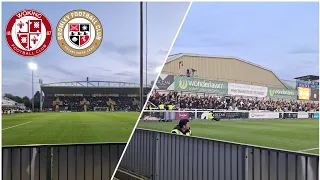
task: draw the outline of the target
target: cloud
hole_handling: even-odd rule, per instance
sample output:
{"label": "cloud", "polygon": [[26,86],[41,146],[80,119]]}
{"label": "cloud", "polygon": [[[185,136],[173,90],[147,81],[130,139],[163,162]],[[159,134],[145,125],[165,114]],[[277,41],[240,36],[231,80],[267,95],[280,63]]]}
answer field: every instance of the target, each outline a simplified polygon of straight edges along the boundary
{"label": "cloud", "polygon": [[168,50],[166,50],[160,49],[157,53],[157,55],[167,55],[168,54]]}
{"label": "cloud", "polygon": [[304,47],[300,47],[302,48],[297,48],[290,51],[289,53],[292,54],[317,54],[319,53],[318,49],[314,48]]}
{"label": "cloud", "polygon": [[235,40],[223,39],[215,37],[203,37],[201,40],[201,42],[205,44],[205,45],[219,47],[233,47],[242,46],[246,43],[242,42],[236,41]]}
{"label": "cloud", "polygon": [[189,33],[185,35],[189,37],[189,38],[184,37],[180,38],[178,38],[175,44],[175,48],[198,48],[217,47],[236,47],[243,46],[246,44],[243,42],[228,39],[224,39],[212,36],[212,35],[207,34],[203,34],[201,35],[197,33]]}
{"label": "cloud", "polygon": [[99,50],[104,53],[109,53],[111,52],[123,55],[128,55],[137,53],[139,50],[139,45],[135,44],[118,46],[114,43],[109,41],[105,41],[100,45]]}
{"label": "cloud", "polygon": [[95,69],[107,72],[111,72],[111,70],[101,67],[94,67],[94,69]]}
{"label": "cloud", "polygon": [[164,59],[161,61],[148,61],[147,63],[148,71],[150,70],[148,69],[153,69],[159,66],[163,63]]}
{"label": "cloud", "polygon": [[66,69],[62,67],[59,67],[55,65],[50,65],[51,67],[51,71],[55,72],[56,73],[61,75],[62,73],[62,77],[64,75],[72,76],[76,76],[79,77],[79,74],[73,73],[73,72]]}
{"label": "cloud", "polygon": [[[47,75],[41,75],[43,79],[44,78],[45,78],[57,80],[57,79],[60,80],[62,79],[59,79],[59,78]],[[64,80],[63,79],[63,81],[64,81]]]}
{"label": "cloud", "polygon": [[134,73],[127,71],[123,71],[125,72],[120,72],[112,74],[115,76],[132,76],[133,74]]}
{"label": "cloud", "polygon": [[124,58],[124,60],[122,61],[125,66],[132,66],[137,67],[140,63],[140,58],[138,59],[139,58],[134,59]]}
{"label": "cloud", "polygon": [[[23,69],[27,70],[28,69],[27,62],[25,59],[14,59],[6,60],[8,59],[3,59],[2,63],[2,67],[6,67],[1,69],[4,71],[10,71],[14,70]],[[21,62],[25,62],[26,63],[21,63]]]}
{"label": "cloud", "polygon": [[[31,97],[31,81],[30,83],[24,82],[18,82],[20,83],[16,83],[12,84],[12,83],[8,84],[4,84],[2,85],[3,91],[2,89],[2,94],[9,93],[15,95],[21,96],[30,95]],[[36,84],[33,86],[35,87],[34,91],[35,93],[38,89]],[[23,91],[20,90],[24,89],[23,90]]]}

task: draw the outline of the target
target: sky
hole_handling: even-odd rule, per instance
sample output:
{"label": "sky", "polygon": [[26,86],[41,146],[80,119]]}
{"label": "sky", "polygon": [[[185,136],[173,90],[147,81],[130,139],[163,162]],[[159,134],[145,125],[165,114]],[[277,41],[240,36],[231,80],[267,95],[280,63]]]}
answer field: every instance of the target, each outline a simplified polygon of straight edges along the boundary
{"label": "sky", "polygon": [[317,2],[312,2],[292,3],[286,2],[282,3],[278,2],[247,2],[243,3],[229,2],[209,2],[203,3],[195,2],[192,5],[179,34],[170,54],[185,53],[191,53],[224,56],[234,56],[257,64],[272,70],[280,79],[291,80],[296,77],[306,75],[319,75],[319,6]]}
{"label": "sky", "polygon": [[[13,2],[5,2],[2,6],[2,29],[5,29],[6,24],[12,15],[21,10],[26,9],[33,9],[42,12],[49,20],[52,26],[53,32],[53,38],[49,48],[42,54],[33,58],[22,57],[13,52],[8,46],[5,39],[2,40],[2,94],[9,93],[20,96],[27,96],[31,97],[31,72],[27,67],[28,62],[33,61],[38,64],[38,69],[34,74],[34,86],[36,91],[40,89],[39,79],[46,83],[73,81],[85,81],[87,76],[91,80],[128,82],[139,83],[140,75],[139,65],[140,43],[140,14],[139,3],[134,2],[128,3],[113,3],[109,2],[81,3],[72,2],[68,3],[58,2],[35,2],[31,3]],[[148,73],[147,80],[149,84],[157,77],[156,68],[161,66],[167,55],[170,47],[188,8],[189,3],[163,3],[148,3],[147,18],[147,56],[148,61],[147,65]],[[58,22],[62,16],[68,12],[77,9],[83,9],[89,11],[97,16],[102,24],[104,33],[103,37],[103,41],[97,51],[86,57],[72,57],[60,49],[55,38],[55,29]]]}

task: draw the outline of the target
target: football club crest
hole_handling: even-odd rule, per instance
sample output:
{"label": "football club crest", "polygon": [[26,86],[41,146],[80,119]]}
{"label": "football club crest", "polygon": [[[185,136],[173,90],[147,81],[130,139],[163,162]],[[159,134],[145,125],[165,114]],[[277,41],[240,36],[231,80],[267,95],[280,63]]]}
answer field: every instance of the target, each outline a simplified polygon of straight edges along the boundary
{"label": "football club crest", "polygon": [[81,47],[89,42],[91,34],[90,29],[91,25],[90,23],[84,24],[77,24],[71,23],[67,26],[69,26],[69,39],[72,43],[78,47]]}
{"label": "football club crest", "polygon": [[51,25],[49,21],[42,13],[35,10],[23,10],[18,12],[12,16],[7,24],[6,29],[6,40],[9,47],[16,53],[22,56],[28,56],[26,57],[36,56],[44,52],[48,48],[52,38],[52,29]]}
{"label": "football club crest", "polygon": [[69,12],[62,17],[59,22],[56,29],[56,35],[57,41],[61,49],[71,56],[80,57],[88,56],[97,50],[100,45],[102,41],[103,36],[103,32],[101,23],[97,17],[93,14],[85,10],[76,10]]}

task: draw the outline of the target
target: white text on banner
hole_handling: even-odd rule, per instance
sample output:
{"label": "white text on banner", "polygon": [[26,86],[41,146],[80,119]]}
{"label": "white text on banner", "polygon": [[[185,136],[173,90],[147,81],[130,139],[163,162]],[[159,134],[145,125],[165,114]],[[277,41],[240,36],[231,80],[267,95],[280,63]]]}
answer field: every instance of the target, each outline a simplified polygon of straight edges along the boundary
{"label": "white text on banner", "polygon": [[277,112],[250,112],[249,114],[249,118],[252,119],[275,119],[279,118],[279,113]]}
{"label": "white text on banner", "polygon": [[259,98],[266,97],[267,95],[267,87],[259,86],[250,85],[240,84],[232,83],[228,83],[228,94],[233,95],[240,96],[244,96],[261,97]]}
{"label": "white text on banner", "polygon": [[309,118],[309,113],[305,112],[298,112],[298,118]]}

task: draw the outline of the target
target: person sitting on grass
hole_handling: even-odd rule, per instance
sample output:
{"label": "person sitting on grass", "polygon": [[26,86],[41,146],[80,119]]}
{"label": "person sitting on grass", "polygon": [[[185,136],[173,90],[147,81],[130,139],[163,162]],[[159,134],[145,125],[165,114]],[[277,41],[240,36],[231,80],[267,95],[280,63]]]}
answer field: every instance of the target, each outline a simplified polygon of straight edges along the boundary
{"label": "person sitting on grass", "polygon": [[219,121],[220,121],[220,119],[214,116],[214,115],[213,111],[210,111],[208,115],[208,119],[214,121],[212,120]]}

